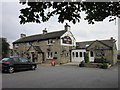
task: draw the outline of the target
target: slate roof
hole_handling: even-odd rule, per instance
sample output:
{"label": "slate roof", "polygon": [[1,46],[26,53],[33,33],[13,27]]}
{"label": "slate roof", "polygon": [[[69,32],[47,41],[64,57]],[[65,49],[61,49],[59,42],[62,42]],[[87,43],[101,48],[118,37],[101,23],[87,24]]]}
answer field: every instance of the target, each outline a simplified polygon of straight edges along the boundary
{"label": "slate roof", "polygon": [[36,51],[40,53],[42,53],[42,51],[40,47],[38,46],[33,46]]}
{"label": "slate roof", "polygon": [[37,53],[42,53],[42,51],[40,47],[39,46],[35,46],[31,45],[28,50],[25,51],[28,52],[29,51],[31,47],[33,47],[35,51],[39,52]]}
{"label": "slate roof", "polygon": [[[90,45],[96,41],[95,39],[94,41],[90,41],[80,42],[76,42],[76,48],[79,49],[85,49],[86,47],[86,45]],[[114,44],[116,41],[115,39],[110,39],[106,40],[96,40],[102,43],[107,46],[112,48]]]}
{"label": "slate roof", "polygon": [[45,34],[41,34],[29,36],[21,38],[13,42],[13,44],[18,43],[29,42],[36,41],[40,41],[50,39],[58,38],[63,35],[66,31],[67,30],[60,30],[62,31],[50,32]]}

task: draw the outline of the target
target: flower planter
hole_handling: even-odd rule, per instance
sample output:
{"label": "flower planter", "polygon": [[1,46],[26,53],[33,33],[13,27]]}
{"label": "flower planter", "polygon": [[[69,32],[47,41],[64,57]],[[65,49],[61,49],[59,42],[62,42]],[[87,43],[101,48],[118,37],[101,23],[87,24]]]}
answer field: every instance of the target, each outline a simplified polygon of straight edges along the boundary
{"label": "flower planter", "polygon": [[85,65],[83,64],[86,64],[82,61],[79,65],[79,67],[84,67]]}
{"label": "flower planter", "polygon": [[101,67],[101,68],[106,69],[108,68],[108,64],[107,63],[103,63]]}
{"label": "flower planter", "polygon": [[79,64],[79,67],[84,67],[84,64]]}

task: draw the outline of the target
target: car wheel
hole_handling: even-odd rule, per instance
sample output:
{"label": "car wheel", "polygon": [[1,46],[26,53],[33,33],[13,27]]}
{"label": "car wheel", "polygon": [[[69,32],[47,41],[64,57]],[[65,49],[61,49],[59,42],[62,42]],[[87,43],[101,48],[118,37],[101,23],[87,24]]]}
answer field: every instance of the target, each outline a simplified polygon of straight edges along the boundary
{"label": "car wheel", "polygon": [[35,65],[32,65],[32,70],[35,70],[36,69]]}
{"label": "car wheel", "polygon": [[6,71],[2,70],[2,74],[3,73]]}
{"label": "car wheel", "polygon": [[14,68],[12,67],[11,66],[8,70],[9,73],[13,73],[14,72]]}

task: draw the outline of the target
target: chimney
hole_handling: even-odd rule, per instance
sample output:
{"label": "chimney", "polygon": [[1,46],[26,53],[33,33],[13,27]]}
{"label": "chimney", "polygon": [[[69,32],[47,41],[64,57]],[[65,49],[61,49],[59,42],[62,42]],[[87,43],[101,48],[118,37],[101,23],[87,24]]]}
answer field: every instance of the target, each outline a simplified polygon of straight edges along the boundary
{"label": "chimney", "polygon": [[47,32],[46,27],[43,31],[43,34],[47,34]]}
{"label": "chimney", "polygon": [[111,42],[116,42],[116,41],[113,37],[109,38],[113,41]]}
{"label": "chimney", "polygon": [[70,29],[70,24],[69,26],[67,22],[65,26],[64,26],[66,31],[69,31]]}
{"label": "chimney", "polygon": [[113,37],[109,38],[112,40],[113,40]]}
{"label": "chimney", "polygon": [[20,36],[21,38],[26,37],[26,34],[21,34]]}

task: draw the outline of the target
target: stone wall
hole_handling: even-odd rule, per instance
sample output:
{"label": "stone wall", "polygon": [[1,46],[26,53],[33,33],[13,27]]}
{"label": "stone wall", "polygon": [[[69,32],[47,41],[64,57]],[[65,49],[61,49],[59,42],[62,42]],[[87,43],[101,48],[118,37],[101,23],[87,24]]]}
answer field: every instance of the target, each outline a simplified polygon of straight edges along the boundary
{"label": "stone wall", "polygon": [[116,45],[114,43],[113,50],[113,64],[116,64],[118,59],[117,58],[118,53],[117,50]]}
{"label": "stone wall", "polygon": [[[48,40],[40,41],[38,41],[32,42],[32,46],[39,46],[43,53],[44,54],[38,54],[38,61],[37,59],[38,63],[50,63],[50,61],[53,59],[48,59],[47,57],[48,49],[50,49],[49,52],[50,50],[53,54],[53,57],[57,57],[56,62],[57,64],[70,62],[70,51],[69,50],[73,47],[66,46],[62,46],[60,40],[61,39],[53,39],[53,44],[48,45]],[[16,48],[15,45],[13,45],[14,55],[17,55],[15,51],[16,50],[18,51],[16,52],[18,52],[21,57],[22,55],[21,56],[22,51],[23,53],[29,49],[30,47],[31,46],[26,43],[19,43],[18,47]],[[30,52],[34,52],[36,51],[32,49],[28,51],[30,55]],[[27,58],[27,55],[26,57],[25,53],[23,57]],[[43,61],[44,58],[44,62]]]}
{"label": "stone wall", "polygon": [[[115,64],[117,61],[117,50],[114,43],[114,46],[112,48],[99,42],[99,41],[94,42],[89,48],[88,46],[87,50],[91,51],[92,49],[95,53],[96,54],[98,52],[102,52],[104,54],[103,57],[107,60],[105,61],[112,63],[110,64]],[[102,56],[96,56],[95,54],[95,57],[97,59],[101,59]]]}

